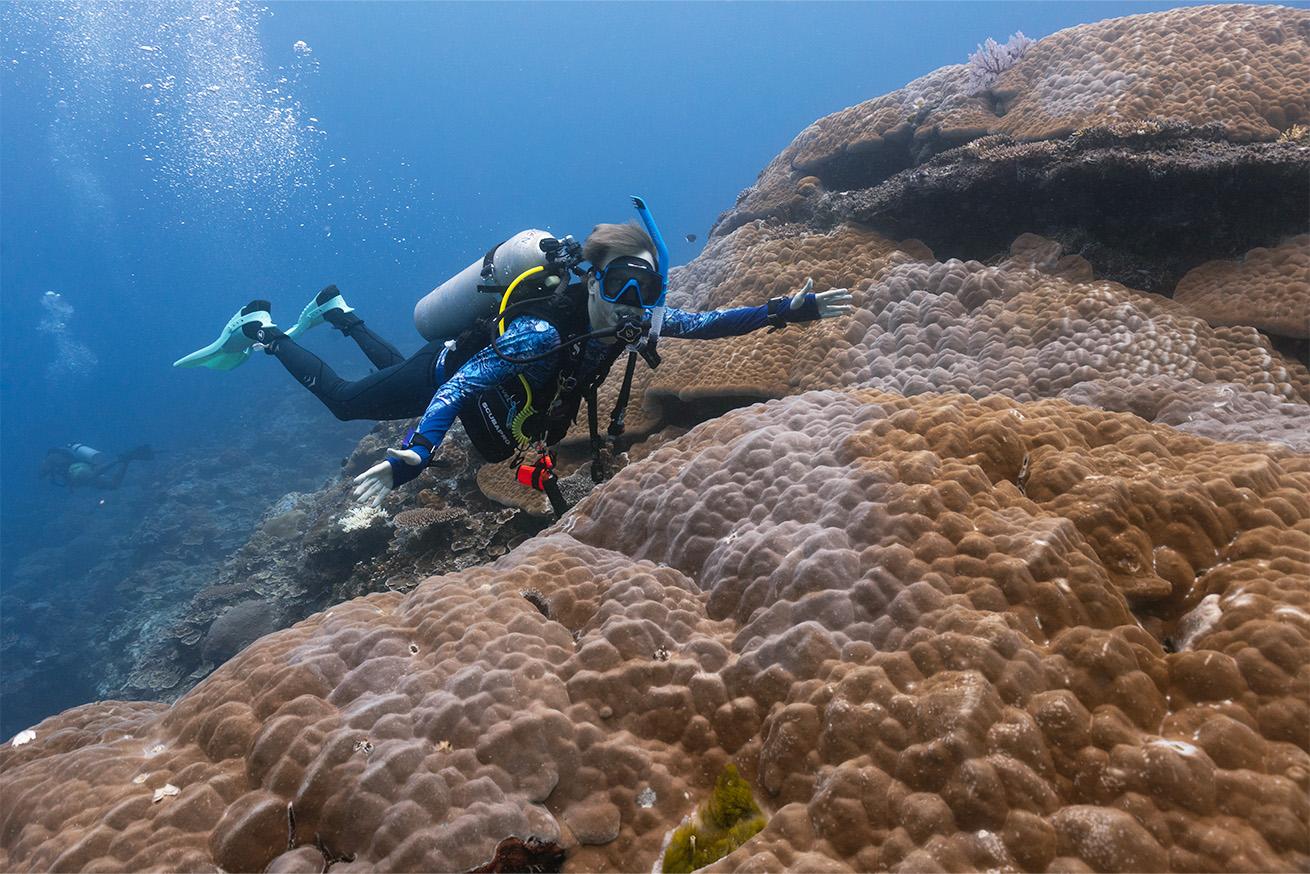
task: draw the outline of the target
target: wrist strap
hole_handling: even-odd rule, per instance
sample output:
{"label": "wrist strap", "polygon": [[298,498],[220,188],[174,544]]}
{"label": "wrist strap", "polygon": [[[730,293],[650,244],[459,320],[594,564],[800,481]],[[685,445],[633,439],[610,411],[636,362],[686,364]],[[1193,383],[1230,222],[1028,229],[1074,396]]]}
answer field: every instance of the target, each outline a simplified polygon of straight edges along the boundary
{"label": "wrist strap", "polygon": [[401,448],[407,450],[417,446],[421,447],[427,450],[428,458],[429,463],[437,445],[416,430],[412,429],[409,433],[402,444]]}
{"label": "wrist strap", "polygon": [[786,314],[791,300],[786,297],[771,298],[767,303],[767,311],[766,324],[771,326],[768,333],[773,333],[785,327],[787,323]]}

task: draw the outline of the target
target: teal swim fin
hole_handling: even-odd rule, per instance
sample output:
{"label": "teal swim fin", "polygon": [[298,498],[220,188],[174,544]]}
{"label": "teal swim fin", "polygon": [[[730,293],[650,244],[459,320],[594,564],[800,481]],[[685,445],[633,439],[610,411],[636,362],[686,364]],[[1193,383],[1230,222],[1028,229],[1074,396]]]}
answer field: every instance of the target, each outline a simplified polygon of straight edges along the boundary
{"label": "teal swim fin", "polygon": [[295,338],[316,326],[325,323],[325,314],[334,309],[344,313],[354,312],[353,308],[347,305],[343,297],[335,285],[329,285],[322,290],[305,306],[295,325],[285,332],[287,337]]}
{"label": "teal swim fin", "polygon": [[262,327],[272,326],[269,301],[256,300],[245,306],[232,317],[214,342],[174,362],[174,367],[205,367],[210,369],[224,371],[233,369],[248,360],[254,341],[242,331],[246,324],[256,324]]}

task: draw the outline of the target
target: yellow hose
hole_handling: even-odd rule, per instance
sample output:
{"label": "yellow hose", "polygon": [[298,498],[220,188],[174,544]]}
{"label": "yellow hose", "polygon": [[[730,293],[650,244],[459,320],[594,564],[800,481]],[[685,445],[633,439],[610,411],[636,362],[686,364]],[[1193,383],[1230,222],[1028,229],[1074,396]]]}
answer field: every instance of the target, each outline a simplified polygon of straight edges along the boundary
{"label": "yellow hose", "polygon": [[[503,336],[506,327],[503,315],[508,305],[511,296],[521,282],[528,277],[545,270],[544,266],[536,266],[525,271],[519,275],[511,282],[503,296],[498,311],[498,336]],[[512,424],[512,430],[522,446],[526,446],[530,440],[522,433],[521,426],[528,416],[535,412],[532,407],[533,395],[530,385],[523,375],[518,375],[526,393],[525,406]]]}

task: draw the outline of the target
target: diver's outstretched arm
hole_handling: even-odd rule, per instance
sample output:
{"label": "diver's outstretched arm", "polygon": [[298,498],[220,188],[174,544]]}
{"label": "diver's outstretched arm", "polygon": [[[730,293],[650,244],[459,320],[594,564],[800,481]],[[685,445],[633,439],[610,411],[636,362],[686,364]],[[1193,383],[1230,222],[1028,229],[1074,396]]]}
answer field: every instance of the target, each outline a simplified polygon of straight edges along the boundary
{"label": "diver's outstretched arm", "polygon": [[525,316],[514,320],[498,341],[500,356],[489,346],[475,354],[451,375],[440,374],[441,383],[417,426],[408,436],[400,449],[388,449],[386,458],[355,478],[355,496],[361,503],[379,506],[390,491],[418,477],[444,439],[464,403],[471,402],[480,393],[496,386],[517,374],[521,376],[534,367],[550,368],[550,363],[513,365],[505,358],[528,358],[559,347],[561,340],[557,330],[547,322]]}
{"label": "diver's outstretched arm", "polygon": [[766,326],[777,330],[789,324],[805,322],[845,315],[852,311],[851,296],[847,289],[834,289],[817,293],[812,292],[813,280],[808,278],[805,285],[793,295],[774,298],[764,305],[703,312],[693,312],[670,308],[666,310],[661,336],[685,339],[715,339],[745,334]]}

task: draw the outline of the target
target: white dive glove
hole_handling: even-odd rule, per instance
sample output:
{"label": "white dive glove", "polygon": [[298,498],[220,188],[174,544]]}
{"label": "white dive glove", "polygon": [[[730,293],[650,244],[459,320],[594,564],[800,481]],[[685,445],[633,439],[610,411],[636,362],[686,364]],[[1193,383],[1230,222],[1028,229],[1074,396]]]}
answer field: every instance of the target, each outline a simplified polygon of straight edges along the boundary
{"label": "white dive glove", "polygon": [[849,314],[853,309],[852,296],[847,289],[839,288],[814,294],[812,278],[807,278],[804,286],[792,296],[771,299],[767,304],[768,314],[766,322],[771,326],[771,332],[779,330],[789,324],[808,322]]}
{"label": "white dive glove", "polygon": [[[830,318],[850,313],[853,309],[852,301],[853,297],[846,288],[838,288],[813,294],[819,318]],[[807,278],[804,287],[791,297],[790,308],[793,312],[800,312],[806,303],[805,297],[812,292],[813,284],[812,278]]]}
{"label": "white dive glove", "polygon": [[388,448],[387,458],[352,479],[355,484],[354,493],[356,500],[366,505],[379,507],[389,492],[395,488],[415,478],[421,471],[427,460],[418,452],[413,449],[400,449]]}

